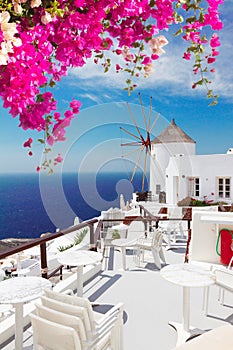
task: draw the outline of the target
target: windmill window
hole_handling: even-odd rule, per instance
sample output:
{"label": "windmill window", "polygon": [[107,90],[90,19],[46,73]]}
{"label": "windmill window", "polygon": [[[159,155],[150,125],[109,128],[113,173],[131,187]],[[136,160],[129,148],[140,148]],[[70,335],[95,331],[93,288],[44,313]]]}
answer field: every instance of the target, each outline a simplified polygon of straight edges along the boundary
{"label": "windmill window", "polygon": [[200,181],[198,177],[188,177],[187,180],[187,188],[188,186],[187,192],[189,193],[187,193],[189,197],[199,197],[200,193]]}
{"label": "windmill window", "polygon": [[156,186],[156,194],[159,194],[161,191],[161,186],[162,185],[158,184]]}
{"label": "windmill window", "polygon": [[217,186],[218,194],[219,198],[226,198],[226,199],[230,198],[231,184],[231,179],[229,178],[218,178],[217,181]]}

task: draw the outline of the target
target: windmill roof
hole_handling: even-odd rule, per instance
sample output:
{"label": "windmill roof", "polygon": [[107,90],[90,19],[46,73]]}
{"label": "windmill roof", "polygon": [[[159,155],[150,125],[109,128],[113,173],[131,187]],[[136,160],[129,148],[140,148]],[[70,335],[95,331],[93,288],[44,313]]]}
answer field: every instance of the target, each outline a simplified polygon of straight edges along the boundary
{"label": "windmill roof", "polygon": [[182,142],[189,143],[194,143],[196,142],[181,129],[181,128],[177,126],[174,119],[173,118],[171,122],[164,131],[153,140],[152,139],[152,144],[167,143],[184,143]]}

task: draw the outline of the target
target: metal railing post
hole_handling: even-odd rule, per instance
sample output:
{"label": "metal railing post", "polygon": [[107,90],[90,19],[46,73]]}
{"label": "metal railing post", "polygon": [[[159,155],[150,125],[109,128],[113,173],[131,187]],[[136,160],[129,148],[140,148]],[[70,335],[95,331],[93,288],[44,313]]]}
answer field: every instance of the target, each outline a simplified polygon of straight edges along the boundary
{"label": "metal railing post", "polygon": [[93,249],[95,249],[95,245],[94,232],[94,224],[92,224],[89,226],[90,232],[90,247],[91,251]]}
{"label": "metal railing post", "polygon": [[47,259],[46,247],[46,243],[44,242],[45,243],[41,243],[40,246],[41,262],[41,275],[42,277],[47,279],[48,278],[48,274]]}

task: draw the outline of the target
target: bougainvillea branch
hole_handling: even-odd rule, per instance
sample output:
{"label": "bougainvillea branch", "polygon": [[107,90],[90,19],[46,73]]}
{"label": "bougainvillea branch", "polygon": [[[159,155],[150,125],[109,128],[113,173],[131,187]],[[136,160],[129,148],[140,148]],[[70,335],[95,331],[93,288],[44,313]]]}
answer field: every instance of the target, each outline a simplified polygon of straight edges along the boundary
{"label": "bougainvillea branch", "polygon": [[[11,115],[19,118],[19,126],[25,130],[30,129],[44,132],[43,144],[46,152],[55,142],[65,140],[65,128],[70,125],[72,119],[79,111],[81,104],[77,101],[72,101],[69,108],[62,117],[57,110],[57,103],[50,89],[67,74],[68,68],[84,66],[88,60],[92,60],[97,64],[102,64],[106,73],[111,65],[111,60],[108,56],[109,51],[122,58],[122,63],[115,66],[117,74],[123,71],[129,74],[126,84],[129,92],[136,86],[135,80],[141,75],[147,77],[151,74],[154,60],[158,59],[164,52],[163,46],[169,43],[161,32],[177,25],[176,36],[180,35],[187,45],[183,58],[189,60],[194,57],[194,64],[192,68],[195,75],[200,75],[200,79],[193,83],[193,89],[198,85],[204,85],[207,89],[207,96],[212,99],[215,105],[217,97],[209,87],[210,83],[206,76],[207,71],[214,72],[213,64],[219,53],[216,49],[220,44],[216,31],[221,30],[222,26],[218,9],[223,0],[72,0],[2,0],[0,6],[0,95],[3,101],[3,107],[8,108]],[[62,160],[60,155],[54,161],[56,165]],[[26,142],[26,147],[30,147],[32,142]]]}

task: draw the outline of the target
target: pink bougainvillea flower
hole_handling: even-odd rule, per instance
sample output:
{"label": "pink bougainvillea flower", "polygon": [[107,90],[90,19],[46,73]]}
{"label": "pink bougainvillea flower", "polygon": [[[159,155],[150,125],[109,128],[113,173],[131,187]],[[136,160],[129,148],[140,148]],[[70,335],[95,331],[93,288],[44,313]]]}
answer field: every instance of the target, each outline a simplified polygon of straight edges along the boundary
{"label": "pink bougainvillea flower", "polygon": [[145,71],[144,76],[145,78],[146,76],[146,78],[150,76],[153,71],[153,66],[152,62],[150,63],[149,64],[144,66],[144,73]]}
{"label": "pink bougainvillea flower", "polygon": [[148,44],[153,54],[155,54],[159,56],[166,52],[161,48],[164,46],[168,44],[168,43],[167,39],[163,36],[159,36],[154,38],[153,38],[150,40],[149,40]]}
{"label": "pink bougainvillea flower", "polygon": [[216,59],[212,57],[208,57],[207,62],[209,64],[211,64],[215,62],[216,60]]}
{"label": "pink bougainvillea flower", "polygon": [[156,60],[159,59],[160,56],[156,54],[152,54],[151,56],[152,60]]}
{"label": "pink bougainvillea flower", "polygon": [[76,100],[72,100],[70,103],[70,107],[72,108],[72,112],[75,114],[78,114],[80,112],[80,108],[82,104],[81,103],[80,101]]}
{"label": "pink bougainvillea flower", "polygon": [[30,7],[33,8],[39,7],[41,4],[41,0],[31,0]]}
{"label": "pink bougainvillea flower", "polygon": [[33,143],[33,139],[31,138],[29,138],[25,143],[24,141],[23,147],[31,147],[32,141]]}
{"label": "pink bougainvillea flower", "polygon": [[52,21],[52,17],[46,10],[44,14],[41,18],[41,22],[45,25],[51,22]]}
{"label": "pink bougainvillea flower", "polygon": [[216,49],[212,49],[212,56],[217,56],[221,53],[220,52],[215,50]]}
{"label": "pink bougainvillea flower", "polygon": [[37,172],[40,172],[41,168],[40,166],[37,166],[36,169]]}
{"label": "pink bougainvillea flower", "polygon": [[130,62],[133,61],[134,57],[134,55],[130,53],[129,47],[125,46],[124,45],[124,49],[122,51],[122,56],[123,56],[125,60]]}
{"label": "pink bougainvillea flower", "polygon": [[55,138],[51,135],[49,135],[49,136],[46,141],[47,141],[48,145],[53,146],[54,142],[55,142]]}
{"label": "pink bougainvillea flower", "polygon": [[150,57],[145,57],[142,62],[143,65],[147,65],[151,63],[152,63],[152,61]]}
{"label": "pink bougainvillea flower", "polygon": [[64,158],[62,158],[60,153],[57,154],[59,155],[55,158],[54,159],[54,165],[57,165],[58,163],[62,163],[63,159]]}
{"label": "pink bougainvillea flower", "polygon": [[118,71],[122,70],[122,67],[118,64],[116,64],[116,71]]}
{"label": "pink bougainvillea flower", "polygon": [[219,39],[218,35],[215,33],[214,33],[211,38],[210,42],[210,46],[213,48],[217,47],[221,45]]}
{"label": "pink bougainvillea flower", "polygon": [[185,52],[184,51],[183,57],[184,59],[189,60],[191,59],[191,53],[187,52],[189,53]]}
{"label": "pink bougainvillea flower", "polygon": [[[195,69],[200,62],[214,63],[219,53],[216,49],[220,44],[219,37],[214,31],[220,30],[222,26],[218,9],[223,0],[202,0],[195,2],[195,11],[201,14],[188,23],[181,20],[185,9],[187,19],[193,11],[190,1],[178,1],[179,7],[176,0],[157,0],[153,1],[143,0],[74,0],[70,1],[66,0],[47,1],[37,0],[7,0],[2,2],[0,13],[0,95],[3,101],[3,107],[8,109],[11,116],[19,118],[19,126],[24,130],[29,129],[45,133],[46,137],[42,144],[51,146],[56,142],[65,140],[66,127],[70,125],[74,115],[80,112],[81,102],[74,100],[70,103],[70,108],[62,116],[57,110],[56,99],[50,91],[55,84],[68,74],[69,69],[83,67],[89,62],[94,62],[101,65],[106,73],[114,60],[113,55],[117,56],[116,72],[121,74],[121,70],[131,76],[127,81],[127,88],[129,92],[136,86],[134,78],[143,75],[147,78],[153,71],[152,60],[156,60],[165,52],[163,48],[168,42],[164,36],[159,34],[169,30],[169,25],[178,26],[177,36],[181,33],[181,38],[185,39],[186,48],[183,58],[190,60],[192,56],[195,61],[193,69],[194,74],[202,72],[202,67]],[[207,57],[204,50],[208,43],[212,51]],[[31,147],[32,139],[25,142],[24,147]],[[197,62],[196,52],[200,52],[200,58]],[[147,54],[149,48],[152,54]],[[53,160],[57,164],[59,160]],[[194,82],[193,88],[197,87]]]}
{"label": "pink bougainvillea flower", "polygon": [[28,154],[30,156],[34,155],[33,154],[32,151],[29,151]]}

